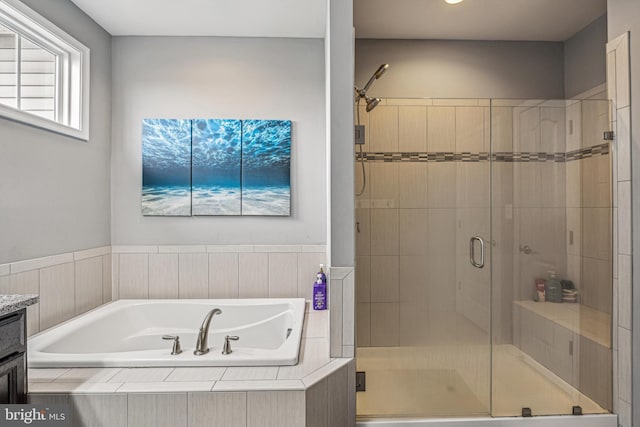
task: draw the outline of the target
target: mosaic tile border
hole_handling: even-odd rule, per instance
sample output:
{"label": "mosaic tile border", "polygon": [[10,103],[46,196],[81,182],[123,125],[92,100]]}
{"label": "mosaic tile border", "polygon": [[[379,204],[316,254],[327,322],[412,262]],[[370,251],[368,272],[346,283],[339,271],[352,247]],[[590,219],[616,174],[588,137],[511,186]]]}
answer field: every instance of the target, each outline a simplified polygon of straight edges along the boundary
{"label": "mosaic tile border", "polygon": [[567,153],[525,152],[498,152],[494,153],[482,152],[476,153],[462,152],[370,152],[356,153],[356,159],[360,160],[364,157],[365,162],[478,162],[490,160],[500,162],[551,162],[562,163],[596,156],[609,154],[610,150],[610,143],[604,143],[596,146],[575,150]]}
{"label": "mosaic tile border", "polygon": [[610,153],[610,143],[604,143],[602,144],[587,148],[576,150],[566,153],[566,161],[578,160],[592,157],[600,155],[605,155]]}

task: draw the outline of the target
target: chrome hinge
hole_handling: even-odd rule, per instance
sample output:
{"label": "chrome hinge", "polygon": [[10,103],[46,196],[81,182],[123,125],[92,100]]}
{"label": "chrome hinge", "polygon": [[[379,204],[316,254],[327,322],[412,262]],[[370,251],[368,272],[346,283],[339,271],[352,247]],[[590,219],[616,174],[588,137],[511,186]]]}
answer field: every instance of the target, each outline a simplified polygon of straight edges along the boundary
{"label": "chrome hinge", "polygon": [[603,137],[604,140],[610,141],[614,140],[614,132],[612,131],[605,131]]}

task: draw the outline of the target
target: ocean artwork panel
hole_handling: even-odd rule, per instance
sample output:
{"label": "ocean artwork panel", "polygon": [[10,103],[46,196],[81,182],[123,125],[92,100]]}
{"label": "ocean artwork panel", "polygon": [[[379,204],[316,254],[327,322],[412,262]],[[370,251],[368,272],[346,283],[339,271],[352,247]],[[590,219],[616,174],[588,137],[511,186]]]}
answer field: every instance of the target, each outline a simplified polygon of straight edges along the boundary
{"label": "ocean artwork panel", "polygon": [[291,121],[285,120],[243,120],[242,125],[242,216],[258,215],[273,216],[289,216],[291,211],[290,206],[290,199],[291,195],[290,181],[291,143]]}
{"label": "ocean artwork panel", "polygon": [[191,216],[191,120],[171,119],[144,119],[142,125],[142,215],[147,216]]}
{"label": "ocean artwork panel", "polygon": [[196,216],[207,215],[241,215],[241,186],[242,124],[241,120],[219,119],[195,119],[192,125],[192,215]]}

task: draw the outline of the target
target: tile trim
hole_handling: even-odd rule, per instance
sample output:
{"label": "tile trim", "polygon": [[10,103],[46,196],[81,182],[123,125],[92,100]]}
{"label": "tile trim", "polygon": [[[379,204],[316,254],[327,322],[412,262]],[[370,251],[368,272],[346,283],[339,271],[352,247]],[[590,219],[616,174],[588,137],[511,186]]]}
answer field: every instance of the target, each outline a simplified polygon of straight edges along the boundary
{"label": "tile trim", "polygon": [[73,252],[73,257],[75,261],[77,261],[97,257],[107,255],[112,253],[111,246],[104,246]]}
{"label": "tile trim", "polygon": [[116,393],[128,393],[141,394],[154,393],[175,393],[198,392],[208,392],[212,390],[216,382],[217,381],[191,381],[187,382],[133,382],[123,383],[116,391]]}
{"label": "tile trim", "polygon": [[530,162],[548,162],[563,163],[593,157],[600,155],[606,155],[610,153],[610,144],[607,142],[598,145],[571,151],[566,153],[560,152],[551,153],[543,152],[496,152],[492,153],[484,152],[473,153],[469,152],[365,152],[356,154],[356,159],[360,160],[364,159],[365,162],[398,162],[402,163],[406,162],[410,163],[441,162],[469,162],[474,163],[487,161],[515,163]]}
{"label": "tile trim", "polygon": [[248,380],[218,381],[210,391],[217,392],[246,391],[281,391],[285,390],[292,391],[304,391],[306,388],[304,383],[298,379],[292,380]]}
{"label": "tile trim", "polygon": [[158,253],[206,253],[207,249],[206,245],[159,245],[158,248]]}
{"label": "tile trim", "polygon": [[62,254],[32,259],[10,263],[10,272],[13,274],[25,272],[67,263],[74,262],[74,253],[72,252]]}
{"label": "tile trim", "polygon": [[41,257],[0,264],[0,277],[39,269],[72,262],[108,255],[140,253],[140,254],[163,253],[244,253],[248,252],[265,253],[326,253],[327,245],[115,245],[113,246],[104,246]]}
{"label": "tile trim", "polygon": [[120,254],[123,253],[158,253],[159,250],[157,245],[112,245],[112,253]]}

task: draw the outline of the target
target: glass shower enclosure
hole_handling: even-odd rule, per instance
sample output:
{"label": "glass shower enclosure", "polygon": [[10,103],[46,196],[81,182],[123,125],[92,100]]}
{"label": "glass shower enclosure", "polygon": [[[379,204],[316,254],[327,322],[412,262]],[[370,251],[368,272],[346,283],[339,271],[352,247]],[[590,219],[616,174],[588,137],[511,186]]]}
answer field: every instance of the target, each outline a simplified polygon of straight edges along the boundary
{"label": "glass shower enclosure", "polygon": [[357,413],[360,418],[512,416],[606,413],[612,408],[611,316],[612,312],[612,223],[610,146],[603,133],[611,128],[608,100],[452,100],[387,98],[369,113],[360,110],[360,123],[366,127],[363,153],[356,152],[356,196],[357,370],[366,376],[366,390],[357,393]]}

